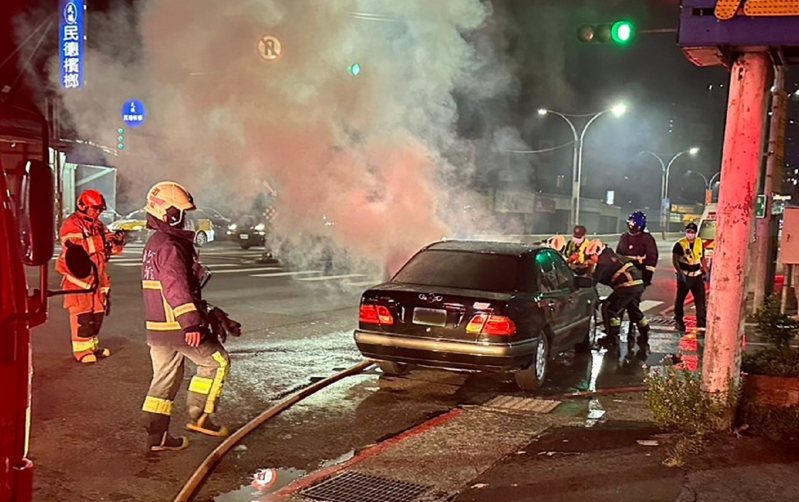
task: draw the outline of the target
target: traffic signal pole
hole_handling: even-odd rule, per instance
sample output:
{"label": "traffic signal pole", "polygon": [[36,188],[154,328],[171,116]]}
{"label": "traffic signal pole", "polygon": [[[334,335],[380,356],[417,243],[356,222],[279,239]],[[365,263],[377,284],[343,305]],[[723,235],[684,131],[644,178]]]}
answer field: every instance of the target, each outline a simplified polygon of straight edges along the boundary
{"label": "traffic signal pole", "polygon": [[755,247],[753,261],[754,284],[753,312],[762,307],[765,297],[773,289],[774,277],[773,270],[770,265],[773,253],[773,231],[775,218],[772,214],[773,196],[776,187],[778,192],[781,185],[781,179],[784,143],[784,132],[787,102],[787,97],[784,87],[784,66],[775,66],[772,93],[771,112],[765,174],[762,185],[765,198],[765,214],[763,218],[757,218],[755,224]]}
{"label": "traffic signal pole", "polygon": [[718,232],[714,256],[709,301],[707,334],[703,359],[703,386],[710,393],[725,393],[731,381],[738,382],[742,333],[742,319],[749,237],[751,232],[757,181],[762,150],[763,119],[767,80],[771,63],[767,53],[743,53],[736,58],[731,68],[727,115],[725,130],[721,176],[724,181],[720,186],[718,209]]}

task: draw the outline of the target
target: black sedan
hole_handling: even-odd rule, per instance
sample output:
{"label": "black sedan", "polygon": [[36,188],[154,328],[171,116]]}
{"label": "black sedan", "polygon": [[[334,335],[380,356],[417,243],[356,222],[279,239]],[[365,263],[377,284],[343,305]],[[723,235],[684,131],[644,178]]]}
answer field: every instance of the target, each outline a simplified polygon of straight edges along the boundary
{"label": "black sedan", "polygon": [[405,373],[412,365],[471,371],[513,372],[518,387],[527,391],[539,387],[546,377],[549,360],[553,355],[573,348],[585,352],[589,351],[595,337],[598,296],[592,280],[574,275],[560,254],[549,248],[512,243],[449,241],[435,243],[422,249],[388,282],[369,289],[362,294],[359,315],[359,326],[354,335],[357,346],[365,357],[377,360],[385,374]]}
{"label": "black sedan", "polygon": [[240,247],[245,250],[256,246],[265,246],[266,242],[266,237],[268,230],[267,224],[262,219],[254,218],[245,218],[235,224],[230,224],[227,228],[226,236],[230,240],[239,243]]}

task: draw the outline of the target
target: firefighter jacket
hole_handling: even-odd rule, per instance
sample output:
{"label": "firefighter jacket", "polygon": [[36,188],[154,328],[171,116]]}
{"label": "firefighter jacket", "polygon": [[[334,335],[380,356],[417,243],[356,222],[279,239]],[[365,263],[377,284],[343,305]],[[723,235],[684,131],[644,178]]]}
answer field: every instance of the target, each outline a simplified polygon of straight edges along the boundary
{"label": "firefighter jacket", "polygon": [[613,288],[614,293],[638,295],[644,291],[642,276],[642,272],[631,262],[620,257],[609,248],[607,248],[599,255],[594,272],[594,277],[599,283],[604,284]]}
{"label": "firefighter jacket", "polygon": [[60,230],[60,241],[63,249],[56,262],[55,270],[63,276],[62,283],[62,288],[68,290],[90,289],[94,284],[95,278],[80,279],[71,275],[66,266],[65,256],[67,247],[73,245],[81,246],[85,250],[96,267],[99,280],[96,291],[85,295],[78,294],[64,295],[64,307],[70,309],[76,309],[82,312],[100,312],[104,310],[111,284],[107,268],[108,261],[113,254],[118,254],[122,252],[122,245],[114,242],[113,234],[109,232],[104,223],[98,220],[91,220],[76,212],[69,216],[64,222]]}
{"label": "firefighter jacket", "polygon": [[654,237],[648,232],[644,231],[637,234],[625,233],[621,237],[616,250],[617,254],[634,263],[637,268],[641,271],[645,286],[650,284],[658,262],[658,249]]}
{"label": "firefighter jacket", "polygon": [[678,265],[680,269],[686,277],[696,277],[702,275],[702,260],[704,256],[704,247],[703,242],[700,238],[696,238],[692,243],[687,238],[683,238],[674,245],[672,253],[677,256]]}
{"label": "firefighter jacket", "polygon": [[590,266],[587,262],[586,255],[586,251],[592,242],[585,238],[582,243],[578,244],[573,240],[569,240],[565,247],[563,254],[570,267],[577,272],[584,273],[589,270]]}
{"label": "firefighter jacket", "polygon": [[147,337],[149,345],[185,345],[184,333],[194,331],[207,332],[207,326],[201,293],[201,278],[199,272],[201,268],[193,242],[194,236],[193,232],[175,228],[148,215],[148,227],[156,230],[146,243],[143,254],[142,283],[145,309]]}

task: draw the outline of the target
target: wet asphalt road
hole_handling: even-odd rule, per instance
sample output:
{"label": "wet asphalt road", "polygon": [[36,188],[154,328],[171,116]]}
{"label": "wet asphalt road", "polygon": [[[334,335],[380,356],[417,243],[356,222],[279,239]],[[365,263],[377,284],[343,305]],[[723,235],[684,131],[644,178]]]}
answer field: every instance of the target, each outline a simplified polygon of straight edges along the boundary
{"label": "wet asphalt road", "polygon": [[[155,460],[141,454],[144,437],[138,413],[151,373],[143,329],[139,272],[140,248],[132,247],[112,262],[113,309],[100,337],[115,355],[91,367],[83,367],[71,360],[66,316],[56,300],[52,301],[50,323],[34,331],[34,381],[32,457],[36,465],[36,500],[169,500],[218,440],[193,436],[190,449]],[[202,259],[215,273],[206,290],[207,298],[244,324],[244,335],[227,343],[233,363],[219,418],[235,429],[289,393],[361,360],[352,340],[360,291],[380,278],[370,270],[326,271],[323,266],[291,267],[257,263],[258,250],[244,252],[224,243],[205,247]],[[377,371],[342,382],[301,404],[257,432],[220,465],[199,499],[206,500],[248,484],[254,473],[266,467],[282,468],[280,484],[351,455],[355,451],[390,437],[460,405],[481,403],[498,394],[518,394],[509,378],[421,371],[400,379],[381,378]],[[559,357],[552,366],[549,385],[540,393],[552,395],[584,389],[641,384],[643,360],[673,350],[677,337],[665,330],[652,336],[651,348],[655,355],[621,352]],[[647,291],[645,306],[652,314],[667,306],[673,293],[668,290],[671,276],[662,265],[653,287]],[[176,401],[173,429],[177,434],[185,422],[182,390]],[[80,472],[92,473],[86,476],[76,473],[73,461],[81,458]],[[248,500],[230,494],[218,500]]]}

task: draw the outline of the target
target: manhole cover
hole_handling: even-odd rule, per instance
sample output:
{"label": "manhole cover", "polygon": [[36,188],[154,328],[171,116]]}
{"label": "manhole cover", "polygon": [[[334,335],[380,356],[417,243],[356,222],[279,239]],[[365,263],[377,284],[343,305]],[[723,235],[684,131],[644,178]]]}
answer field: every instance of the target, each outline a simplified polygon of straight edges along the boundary
{"label": "manhole cover", "polygon": [[560,401],[508,396],[498,396],[484,404],[484,407],[489,408],[506,411],[512,411],[538,413],[548,413],[555,409],[560,403]]}
{"label": "manhole cover", "polygon": [[314,499],[329,502],[412,502],[433,487],[354,472],[347,472],[341,475],[318,484],[302,492],[303,496]]}

